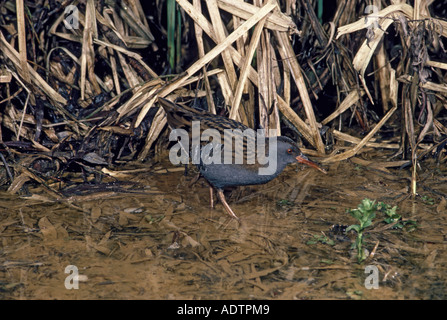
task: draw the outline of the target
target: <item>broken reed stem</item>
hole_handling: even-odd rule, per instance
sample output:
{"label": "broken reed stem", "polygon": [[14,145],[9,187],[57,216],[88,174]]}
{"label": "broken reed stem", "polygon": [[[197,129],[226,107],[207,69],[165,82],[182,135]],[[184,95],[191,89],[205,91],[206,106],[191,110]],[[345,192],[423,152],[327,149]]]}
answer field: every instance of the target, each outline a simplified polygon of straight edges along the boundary
{"label": "broken reed stem", "polygon": [[412,173],[411,180],[411,189],[412,197],[414,198],[417,194],[417,159],[413,159]]}

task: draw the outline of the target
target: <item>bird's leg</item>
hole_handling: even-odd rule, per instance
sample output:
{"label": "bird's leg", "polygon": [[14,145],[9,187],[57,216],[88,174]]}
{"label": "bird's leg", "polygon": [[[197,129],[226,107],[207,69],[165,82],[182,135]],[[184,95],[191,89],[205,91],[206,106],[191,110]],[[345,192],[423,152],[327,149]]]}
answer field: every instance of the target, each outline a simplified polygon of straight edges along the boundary
{"label": "bird's leg", "polygon": [[214,206],[214,202],[213,191],[213,187],[209,186],[210,200],[210,208],[212,208],[213,210]]}
{"label": "bird's leg", "polygon": [[217,192],[219,199],[223,205],[228,214],[233,218],[239,221],[240,220],[235,214],[226,201],[225,198],[223,191],[224,190],[217,190]]}

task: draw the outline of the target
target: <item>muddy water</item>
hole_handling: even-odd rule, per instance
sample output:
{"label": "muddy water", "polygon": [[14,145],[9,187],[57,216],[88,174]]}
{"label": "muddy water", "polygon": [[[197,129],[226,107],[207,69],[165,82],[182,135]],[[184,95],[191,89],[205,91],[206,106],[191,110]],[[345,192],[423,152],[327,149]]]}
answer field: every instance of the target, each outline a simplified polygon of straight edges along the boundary
{"label": "muddy water", "polygon": [[[252,187],[241,187],[227,192],[227,200],[242,222],[229,219],[219,202],[214,209],[209,209],[209,190],[202,178],[190,185],[195,176],[193,167],[185,177],[183,168],[175,168],[168,162],[134,165],[113,170],[121,176],[105,177],[102,185],[82,185],[75,175],[71,183],[79,181],[79,185],[49,185],[54,191],[63,189],[69,200],[61,200],[50,189],[29,185],[27,195],[19,196],[0,193],[0,299],[443,299],[447,298],[446,253],[447,213],[445,196],[447,192],[447,169],[427,161],[419,173],[418,198],[409,198],[409,169],[364,166],[367,155],[359,158],[327,166],[327,176],[313,169],[290,166],[275,180],[265,185]],[[338,229],[357,222],[345,210],[356,208],[364,197],[399,206],[397,211],[406,220],[417,221],[417,229],[394,229],[382,221],[379,213],[365,233],[365,248],[374,253],[360,265],[351,247],[356,235],[352,232],[346,234]],[[367,289],[364,284],[369,275],[378,275],[378,289]],[[75,266],[80,276],[77,290],[65,288],[74,285],[72,269],[65,271],[67,266]],[[376,273],[364,273],[367,265],[374,265]]]}

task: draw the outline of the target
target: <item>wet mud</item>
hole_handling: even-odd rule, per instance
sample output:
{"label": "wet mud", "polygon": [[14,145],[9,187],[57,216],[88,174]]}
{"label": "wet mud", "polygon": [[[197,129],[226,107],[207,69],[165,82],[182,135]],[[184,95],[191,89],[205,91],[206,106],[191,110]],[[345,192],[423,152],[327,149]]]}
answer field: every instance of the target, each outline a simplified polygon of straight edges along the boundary
{"label": "wet mud", "polygon": [[[43,186],[29,185],[27,194],[19,195],[0,193],[0,299],[445,299],[447,295],[446,256],[447,213],[445,196],[447,192],[447,169],[427,160],[418,173],[418,197],[410,197],[410,168],[393,168],[373,165],[386,160],[364,154],[350,160],[325,166],[328,171],[327,176],[310,168],[290,166],[276,179],[264,185],[241,187],[226,192],[228,203],[241,219],[240,223],[228,217],[220,202],[210,209],[208,184],[202,178],[192,184],[197,171],[190,167],[185,177],[183,167],[174,167],[168,162],[137,164],[108,169],[113,176],[105,176],[101,185],[83,184],[81,177],[72,177],[73,186],[55,185],[68,197],[58,198]],[[383,221],[383,216],[377,214],[372,225],[365,230],[364,246],[370,256],[359,264],[353,246],[356,235],[353,231],[346,233],[345,228],[357,222],[346,210],[356,208],[365,197],[397,207],[403,220],[417,223],[415,228],[398,228]],[[366,266],[374,266],[378,280],[378,289],[367,289],[371,273],[365,272]],[[80,276],[74,280],[72,270],[77,270]],[[78,289],[68,289],[74,285],[78,279]]]}

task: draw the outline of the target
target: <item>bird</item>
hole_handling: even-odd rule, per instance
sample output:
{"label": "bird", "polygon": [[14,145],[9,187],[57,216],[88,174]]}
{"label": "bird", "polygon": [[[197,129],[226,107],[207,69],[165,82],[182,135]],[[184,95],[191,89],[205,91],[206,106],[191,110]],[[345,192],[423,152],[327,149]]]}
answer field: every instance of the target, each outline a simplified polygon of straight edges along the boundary
{"label": "bird", "polygon": [[[293,140],[285,136],[275,136],[255,135],[253,130],[238,121],[204,111],[180,105],[162,97],[158,97],[158,103],[165,111],[169,127],[173,130],[184,130],[189,136],[188,141],[179,141],[180,147],[194,159],[200,173],[210,185],[211,206],[213,206],[212,187],[216,190],[219,199],[227,213],[233,218],[240,221],[238,217],[227,203],[224,193],[224,189],[230,187],[265,184],[278,176],[288,164],[297,163],[305,164],[326,174],[326,171],[314,162],[308,159]],[[201,125],[199,129],[201,135],[209,131],[224,136],[223,143],[216,142],[214,135],[212,143],[201,141],[199,150],[189,149],[194,123]],[[264,143],[265,151],[256,153],[257,142]],[[224,135],[230,131],[233,135],[230,140]],[[225,149],[231,142],[231,147],[228,156]],[[208,149],[204,147],[208,144]],[[268,164],[266,160],[271,160]],[[239,144],[237,142],[240,137]]]}

